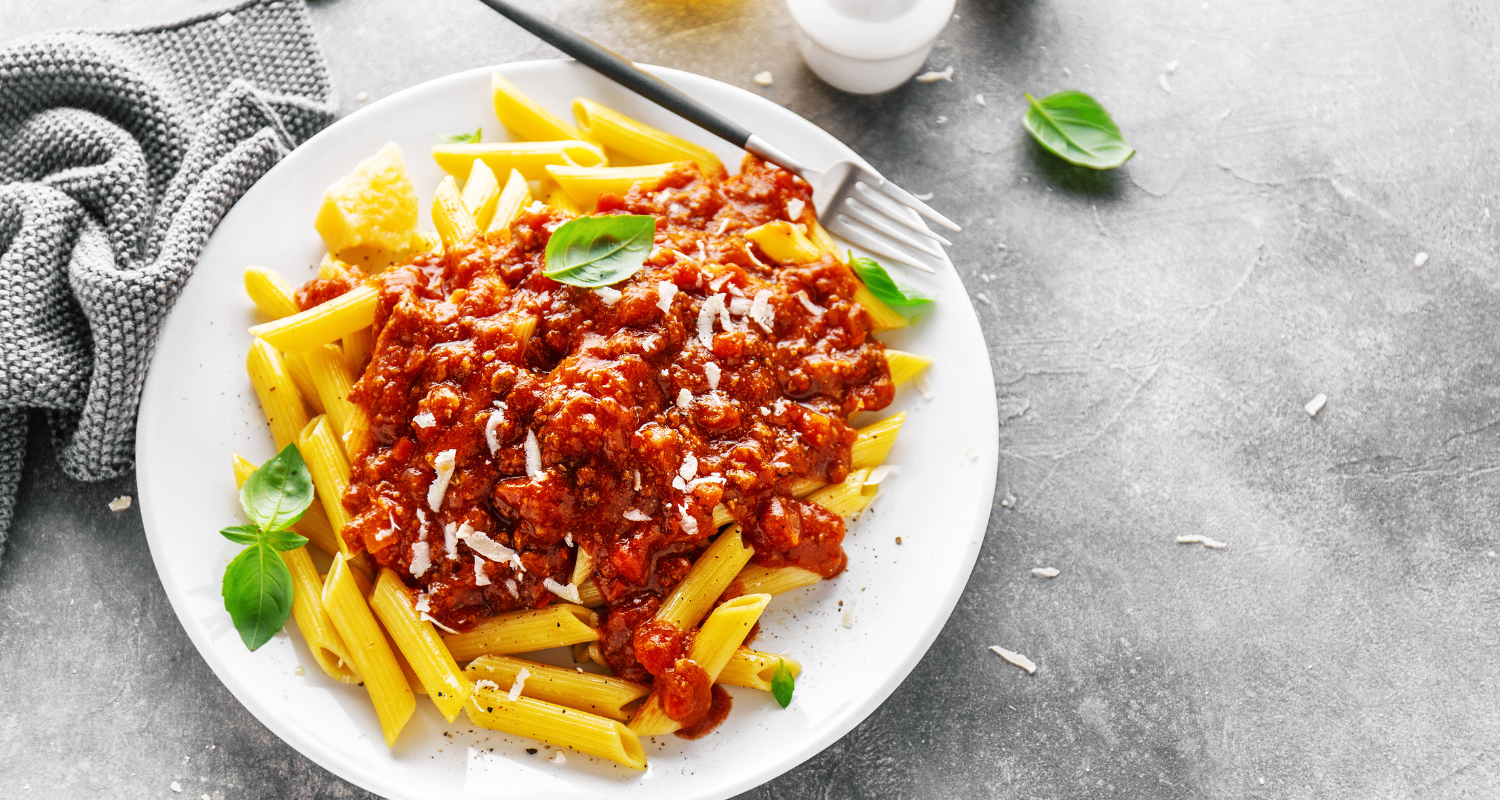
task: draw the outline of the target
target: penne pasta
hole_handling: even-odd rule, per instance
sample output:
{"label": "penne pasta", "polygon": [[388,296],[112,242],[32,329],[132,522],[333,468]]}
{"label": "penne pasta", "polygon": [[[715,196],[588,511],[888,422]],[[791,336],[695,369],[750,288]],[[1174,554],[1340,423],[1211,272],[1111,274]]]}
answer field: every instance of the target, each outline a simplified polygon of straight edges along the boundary
{"label": "penne pasta", "polygon": [[483,231],[489,223],[500,195],[500,188],[494,172],[481,159],[476,159],[471,166],[469,174],[465,182],[461,196],[463,204],[469,211],[477,227]]}
{"label": "penne pasta", "polygon": [[468,242],[477,237],[479,230],[472,215],[464,203],[454,178],[450,176],[443,180],[436,191],[431,209],[432,217],[446,252],[453,252],[458,245]]}
{"label": "penne pasta", "polygon": [[656,164],[683,161],[695,162],[704,174],[727,175],[721,161],[711,150],[647,125],[585,98],[576,98],[573,103],[573,111],[583,135],[605,147],[617,151],[642,164]]}
{"label": "penne pasta", "polygon": [[341,349],[338,345],[328,344],[307,351],[301,354],[309,371],[310,378],[333,429],[341,438],[348,433],[351,419],[358,408],[349,398],[353,382]]}
{"label": "penne pasta", "polygon": [[483,162],[494,175],[507,175],[516,171],[528,180],[540,180],[548,177],[547,166],[600,167],[606,163],[604,152],[596,145],[575,139],[571,140],[472,144],[442,144],[433,147],[431,153],[438,166],[454,178],[464,178],[471,174],[475,162]]}
{"label": "penne pasta", "polygon": [[569,582],[577,586],[587,579],[592,575],[593,567],[593,559],[582,546],[576,546],[575,551],[575,565]]}
{"label": "penne pasta", "polygon": [[493,243],[501,243],[509,241],[511,235],[510,226],[520,212],[531,200],[530,192],[524,177],[519,171],[512,169],[503,190],[498,197],[494,211],[485,233],[485,238]]}
{"label": "penne pasta", "polygon": [[338,551],[347,559],[351,554],[341,533],[348,522],[348,513],[341,501],[349,482],[350,468],[343,448],[335,436],[326,416],[320,416],[305,425],[298,439],[298,445],[335,536]]}
{"label": "penne pasta", "polygon": [[907,327],[910,323],[904,316],[876,297],[866,285],[856,277],[857,287],[853,297],[854,301],[865,308],[870,318],[871,330],[876,333]]}
{"label": "penne pasta", "polygon": [[494,109],[500,122],[522,139],[536,141],[556,139],[584,139],[581,132],[544,108],[522,92],[508,80],[497,73],[492,76],[492,90]]}
{"label": "penne pasta", "polygon": [[[358,683],[360,679],[342,641],[322,605],[322,581],[305,546],[282,552],[281,555],[291,577],[293,600],[292,616],[316,663],[328,676],[345,683]],[[256,469],[254,464],[235,454],[233,464],[237,487],[242,485]],[[300,522],[293,526],[293,530],[304,536]]]}
{"label": "penne pasta", "polygon": [[672,163],[629,167],[593,167],[550,165],[546,167],[547,174],[557,183],[578,208],[593,209],[601,194],[607,193],[623,197],[636,183],[647,183],[654,187],[673,167]]}
{"label": "penne pasta", "polygon": [[421,617],[414,607],[415,597],[391,569],[382,569],[370,596],[369,603],[399,652],[403,655],[419,682],[447,721],[453,723],[472,691],[471,682],[459,668],[443,640],[431,623]]}
{"label": "penne pasta", "polygon": [[823,578],[817,573],[794,566],[767,567],[749,564],[739,573],[729,590],[744,595],[761,593],[774,596],[817,583]]}
{"label": "penne pasta", "polygon": [[250,333],[261,338],[271,346],[284,352],[301,352],[338,340],[352,332],[369,327],[373,322],[379,295],[377,288],[371,283],[365,283],[346,293],[305,311],[278,320],[251,327]]}
{"label": "penne pasta", "polygon": [[341,637],[348,647],[350,657],[372,700],[388,747],[392,746],[415,710],[415,699],[409,683],[341,553],[335,557],[323,587],[322,602]]}
{"label": "penne pasta", "polygon": [[522,690],[524,696],[623,721],[630,715],[623,709],[651,692],[647,686],[618,678],[545,665],[512,657],[487,655],[477,658],[464,670],[472,683],[487,679],[503,691],[511,690],[517,676],[523,668],[527,671]]}
{"label": "penne pasta", "polygon": [[856,469],[871,468],[884,463],[907,416],[907,412],[901,412],[859,429],[855,442],[851,450],[851,466]]}
{"label": "penne pasta", "polygon": [[580,604],[589,608],[594,608],[605,605],[605,601],[594,580],[590,577],[581,582],[576,583],[579,592]]}
{"label": "penne pasta", "polygon": [[278,273],[262,267],[248,266],[243,275],[244,283],[247,294],[260,311],[269,319],[274,320],[297,313],[299,309],[295,300],[294,290]]}
{"label": "penne pasta", "polygon": [[932,363],[931,358],[888,348],[884,352],[893,385],[899,386],[915,378]]}
{"label": "penne pasta", "polygon": [[319,398],[303,353],[282,354],[284,366],[289,376],[292,380],[306,408],[314,415],[325,413]]}
{"label": "penne pasta", "polygon": [[[711,613],[698,632],[691,647],[690,657],[708,676],[710,683],[716,682],[725,666],[731,659],[758,620],[771,598],[769,594],[753,594],[735,598],[721,604]],[[653,693],[630,721],[630,728],[639,735],[646,736],[666,734],[678,730],[682,725],[664,712],[657,695]]]}
{"label": "penne pasta", "polygon": [[864,481],[869,475],[869,469],[852,471],[842,483],[830,485],[808,496],[806,500],[821,506],[835,515],[847,518],[864,509],[874,497],[878,490],[878,485],[866,485]]}
{"label": "penne pasta", "polygon": [[794,678],[800,675],[801,670],[800,663],[794,659],[775,655],[742,647],[737,649],[718,677],[718,683],[766,691],[771,691],[771,682],[780,663],[784,662]]}
{"label": "penne pasta", "polygon": [[[826,253],[842,263],[844,259],[839,253],[825,231],[813,220],[808,233],[804,233],[802,225],[779,221],[771,222],[745,232],[744,237],[757,244],[766,255],[778,264],[785,265],[811,263]],[[856,276],[857,288],[853,299],[865,308],[869,314],[873,332],[878,332],[906,327],[908,323],[905,317],[877,298]]]}
{"label": "penne pasta", "polygon": [[655,616],[656,621],[674,626],[680,630],[686,631],[696,627],[740,571],[754,554],[754,548],[743,545],[740,528],[733,526],[720,535],[693,564],[688,573],[661,604]]}
{"label": "penne pasta", "polygon": [[606,759],[637,770],[645,770],[646,755],[637,735],[619,721],[524,696],[511,701],[506,693],[486,688],[478,689],[465,707],[471,721],[478,726],[532,739]]}
{"label": "penne pasta", "polygon": [[263,340],[257,339],[252,344],[247,359],[247,371],[270,427],[273,440],[278,451],[297,439],[302,428],[308,424],[307,411],[285,367],[281,354]]}
{"label": "penne pasta", "polygon": [[356,381],[363,373],[370,360],[370,354],[373,347],[373,328],[365,327],[344,336],[342,340],[342,351],[352,379]]}
{"label": "penne pasta", "polygon": [[557,604],[542,609],[512,612],[496,616],[461,634],[444,634],[444,640],[456,661],[469,661],[483,655],[503,655],[528,652],[598,640],[597,615],[582,606],[569,604]]}

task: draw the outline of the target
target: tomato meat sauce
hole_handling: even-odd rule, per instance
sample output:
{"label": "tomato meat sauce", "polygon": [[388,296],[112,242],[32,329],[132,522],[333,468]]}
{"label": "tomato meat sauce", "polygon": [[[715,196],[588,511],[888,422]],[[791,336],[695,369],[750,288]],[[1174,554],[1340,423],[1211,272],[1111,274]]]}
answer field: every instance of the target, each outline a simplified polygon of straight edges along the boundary
{"label": "tomato meat sauce", "polygon": [[[567,216],[537,203],[520,213],[504,243],[477,241],[391,268],[373,279],[380,290],[371,360],[350,395],[371,420],[370,445],[353,456],[345,540],[395,571],[424,596],[429,615],[446,628],[463,630],[503,612],[544,607],[570,584],[579,548],[592,559],[592,579],[605,601],[600,644],[605,661],[620,678],[654,683],[665,710],[693,736],[706,734],[728,712],[728,698],[689,657],[692,633],[651,624],[659,605],[717,534],[712,513],[721,503],[738,523],[758,565],[794,565],[831,578],[844,569],[843,520],[790,492],[799,479],[844,480],[856,432],[845,422],[853,412],[885,408],[894,393],[881,344],[869,335],[868,313],[852,299],[858,283],[848,267],[829,255],[805,265],[777,266],[742,233],[787,215],[787,201],[812,202],[805,182],[749,156],[740,175],[721,180],[683,162],[656,185],[637,184],[624,196],[603,195],[596,214],[648,214],[656,219],[655,245],[642,270],[605,291],[569,286],[544,276],[546,242]],[[308,307],[355,285],[345,275],[307,284],[297,296]]]}

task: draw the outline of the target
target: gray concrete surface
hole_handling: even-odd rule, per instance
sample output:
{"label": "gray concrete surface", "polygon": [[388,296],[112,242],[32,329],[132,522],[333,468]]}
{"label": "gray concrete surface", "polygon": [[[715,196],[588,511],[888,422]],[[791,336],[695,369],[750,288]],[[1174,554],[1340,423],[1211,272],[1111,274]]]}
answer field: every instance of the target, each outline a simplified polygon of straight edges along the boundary
{"label": "gray concrete surface", "polygon": [[[1492,797],[1500,794],[1500,546],[1493,521],[1500,492],[1500,371],[1494,356],[1500,289],[1495,263],[1500,10],[1486,1],[964,0],[929,64],[955,67],[954,82],[909,86],[877,99],[845,96],[820,84],[799,62],[784,9],[772,0],[562,0],[546,4],[560,19],[637,59],[694,71],[750,89],[756,71],[775,73],[766,95],[818,123],[967,227],[951,253],[979,304],[1002,406],[1000,487],[985,549],[960,605],[928,656],[888,703],[841,742],[745,798],[1275,798]],[[151,567],[137,512],[112,515],[104,504],[133,483],[81,486],[60,475],[44,437],[33,436],[16,524],[0,574],[0,797],[170,797],[174,779],[194,798],[366,797],[273,738],[219,684],[182,633]],[[312,12],[346,107],[458,69],[553,54],[471,0],[324,0]],[[1039,95],[1074,86],[1103,98],[1140,154],[1117,173],[1085,174],[1044,156],[1019,127],[1023,89]],[[0,39],[60,27],[142,24],[214,7],[204,0],[0,1]],[[1040,665],[1031,677],[985,652],[990,643],[1021,650]],[[1173,543],[1191,533],[1226,541],[1223,551]],[[1316,419],[1301,409],[1318,392],[1330,399]],[[1053,581],[1030,576],[1035,565],[1061,569]]]}

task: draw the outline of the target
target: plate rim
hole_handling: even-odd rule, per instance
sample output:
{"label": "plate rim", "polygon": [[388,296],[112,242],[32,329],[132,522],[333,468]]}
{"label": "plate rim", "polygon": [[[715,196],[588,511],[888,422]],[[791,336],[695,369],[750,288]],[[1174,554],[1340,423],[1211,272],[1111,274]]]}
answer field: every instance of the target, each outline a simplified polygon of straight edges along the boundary
{"label": "plate rim", "polygon": [[[708,789],[674,788],[676,800],[701,800],[730,797],[768,783],[818,755],[874,714],[907,679],[946,627],[970,579],[982,549],[994,503],[999,458],[997,437],[982,437],[977,445],[982,491],[988,502],[975,505],[970,526],[971,542],[959,570],[964,580],[953,582],[940,600],[941,620],[921,631],[905,659],[901,660],[882,683],[844,711],[804,746]],[[344,780],[386,798],[420,798],[401,787],[382,784],[378,773],[363,769],[342,750],[323,746],[309,731],[286,722],[220,659],[204,632],[184,623],[185,615],[174,592],[162,581],[165,594],[185,633],[221,685],[272,734],[306,758]],[[293,151],[318,147],[321,140],[358,125],[384,105],[497,71],[554,69],[559,64],[578,65],[570,58],[522,60],[482,66],[443,75],[397,91],[331,123],[287,154],[249,188],[247,194],[286,166]],[[134,451],[143,527],[159,582],[163,571],[163,524],[157,522],[156,509],[165,507],[149,500],[158,493],[150,470],[143,470],[154,434],[146,413],[139,414]],[[644,69],[691,94],[692,84],[700,80],[746,100],[760,112],[788,114],[807,127],[809,134],[822,137],[856,161],[866,163],[853,149],[799,114],[750,91],[710,77],[668,67],[638,63]],[[145,410],[158,394],[166,391],[154,356],[143,383],[139,407]],[[995,430],[998,426],[998,404],[992,390],[979,405],[984,419],[971,420],[976,431]],[[984,350],[988,351],[972,300],[965,293],[961,307],[971,317]],[[985,383],[994,387],[992,364],[983,359]],[[960,304],[948,301],[944,309],[956,309]],[[209,240],[218,235],[218,224]]]}

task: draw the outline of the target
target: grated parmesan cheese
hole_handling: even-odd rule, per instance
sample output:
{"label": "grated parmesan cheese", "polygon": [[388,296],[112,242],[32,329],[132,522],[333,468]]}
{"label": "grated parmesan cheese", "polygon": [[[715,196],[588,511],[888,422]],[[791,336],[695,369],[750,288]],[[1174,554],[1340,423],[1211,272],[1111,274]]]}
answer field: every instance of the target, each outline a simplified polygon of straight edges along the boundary
{"label": "grated parmesan cheese", "polygon": [[985,107],[987,104],[982,94],[976,94],[974,97],[974,102],[977,106],[981,107]]}
{"label": "grated parmesan cheese", "polygon": [[796,295],[803,307],[816,316],[820,316],[824,313],[825,309],[811,301],[805,290],[800,290]]}
{"label": "grated parmesan cheese", "polygon": [[698,524],[696,519],[688,512],[686,502],[680,506],[681,516],[681,525],[685,534],[690,537],[696,536],[698,532]]}
{"label": "grated parmesan cheese", "polygon": [[1176,542],[1180,544],[1198,544],[1204,542],[1204,537],[1197,535],[1184,535],[1176,538]]}
{"label": "grated parmesan cheese", "polygon": [[428,491],[428,499],[429,507],[435,512],[439,510],[455,468],[456,450],[451,449],[439,452],[434,461],[436,475]]}
{"label": "grated parmesan cheese", "polygon": [[641,478],[639,470],[634,470],[634,490],[638,492],[642,490]]}
{"label": "grated parmesan cheese", "polygon": [[768,333],[773,333],[775,311],[769,302],[772,295],[770,289],[762,289],[755,295],[748,315]]}
{"label": "grated parmesan cheese", "polygon": [[1029,674],[1034,674],[1036,670],[1036,665],[1027,657],[1019,653],[997,646],[992,646],[988,648],[1008,662],[1023,669]]}
{"label": "grated parmesan cheese", "polygon": [[169,786],[170,790],[176,793],[180,793],[182,791],[182,787],[178,781],[172,781]]}
{"label": "grated parmesan cheese", "polygon": [[1056,578],[1061,573],[1056,568],[1046,567],[1048,568],[1033,568],[1031,571],[1032,574],[1040,577],[1049,578]]}
{"label": "grated parmesan cheese", "polygon": [[731,219],[725,218],[721,223],[715,234],[717,236],[722,236],[727,229],[731,222]]}
{"label": "grated parmesan cheese", "polygon": [[990,299],[983,293],[976,293],[976,299],[980,302],[985,305],[992,305]]}
{"label": "grated parmesan cheese", "polygon": [[509,593],[516,599],[520,599],[518,588],[516,581],[508,578],[505,582],[505,585]]}
{"label": "grated parmesan cheese", "polygon": [[797,197],[787,201],[786,208],[788,219],[793,222],[798,221],[805,209],[805,202]]}
{"label": "grated parmesan cheese", "polygon": [[459,537],[458,530],[458,526],[454,523],[450,522],[445,525],[443,530],[444,536],[444,549],[448,560],[457,559],[457,545]]}
{"label": "grated parmesan cheese", "polygon": [[431,566],[429,547],[428,543],[424,541],[413,542],[411,547],[412,553],[411,566],[410,570],[414,578],[419,578],[427,572]]}
{"label": "grated parmesan cheese", "polygon": [[425,411],[413,417],[412,421],[414,425],[425,430],[436,426],[436,422],[435,418],[430,411]]}
{"label": "grated parmesan cheese", "polygon": [[517,701],[521,696],[526,680],[532,675],[527,668],[523,667],[517,673],[508,695],[510,701]]}
{"label": "grated parmesan cheese", "polygon": [[[725,319],[729,319],[723,293],[717,293],[706,299],[700,309],[697,322],[697,332],[700,343],[706,348],[712,348],[713,342],[714,319],[722,313]],[[729,323],[724,327],[729,330]]]}
{"label": "grated parmesan cheese", "polygon": [[113,512],[121,512],[130,508],[133,502],[132,497],[127,495],[117,497],[110,501],[108,505],[109,509]]}
{"label": "grated parmesan cheese", "polygon": [[622,515],[626,520],[640,522],[650,521],[650,515],[638,509],[629,509]]}
{"label": "grated parmesan cheese", "polygon": [[915,378],[913,382],[915,386],[922,395],[925,400],[933,400],[936,396],[935,391],[924,372],[918,374]]}
{"label": "grated parmesan cheese", "polygon": [[705,376],[709,382],[710,391],[717,391],[722,373],[720,367],[714,362],[710,361],[705,363],[704,368]]}
{"label": "grated parmesan cheese", "polygon": [[1304,411],[1311,417],[1315,417],[1320,412],[1327,402],[1327,394],[1319,393],[1304,406]]}
{"label": "grated parmesan cheese", "polygon": [[862,485],[869,486],[879,485],[886,478],[900,471],[900,467],[895,465],[883,464],[872,469]]}
{"label": "grated parmesan cheese", "polygon": [[692,404],[692,394],[690,390],[684,387],[680,389],[676,399],[676,404],[678,408],[686,410]]}
{"label": "grated parmesan cheese", "polygon": [[1422,268],[1429,262],[1429,254],[1425,252],[1420,252],[1413,258],[1413,263],[1416,268]]}
{"label": "grated parmesan cheese", "polygon": [[659,299],[657,305],[664,313],[669,313],[671,305],[678,291],[678,288],[675,283],[668,281],[660,281],[657,287]]}
{"label": "grated parmesan cheese", "polygon": [[731,299],[728,306],[730,313],[735,316],[743,316],[749,313],[751,306],[751,301],[741,296],[738,296]]}
{"label": "grated parmesan cheese", "polygon": [[934,193],[930,192],[925,193],[913,194],[914,198],[922,202],[930,202],[934,197]]}
{"label": "grated parmesan cheese", "polygon": [[842,623],[844,628],[852,628],[853,620],[852,610],[844,610],[842,617]]}
{"label": "grated parmesan cheese", "polygon": [[746,254],[752,262],[764,270],[765,265],[756,258],[747,241],[743,246]]}
{"label": "grated parmesan cheese", "polygon": [[[732,277],[732,273],[727,272],[716,277],[708,283],[713,292],[718,292],[722,291],[723,285]],[[726,226],[728,221],[726,220]]]}
{"label": "grated parmesan cheese", "polygon": [[418,594],[413,608],[420,613],[430,611],[430,595],[424,592]]}
{"label": "grated parmesan cheese", "polygon": [[565,534],[565,542],[566,546],[570,548],[576,546],[573,540],[571,531]]}
{"label": "grated parmesan cheese", "polygon": [[688,453],[685,457],[682,465],[678,473],[683,480],[690,480],[697,476],[698,466],[698,461],[693,453]]}
{"label": "grated parmesan cheese", "polygon": [[498,691],[500,686],[494,681],[487,679],[481,679],[475,682],[474,686],[476,690],[487,689]]}
{"label": "grated parmesan cheese", "polygon": [[524,446],[527,472],[528,476],[535,478],[540,477],[543,473],[542,463],[539,444],[534,431],[528,430]]}
{"label": "grated parmesan cheese", "polygon": [[614,306],[622,297],[622,293],[618,290],[608,286],[594,288],[594,294],[607,306]]}
{"label": "grated parmesan cheese", "polygon": [[485,586],[492,584],[484,569],[485,561],[477,554],[474,558],[474,566],[475,582],[476,586]]}
{"label": "grated parmesan cheese", "polygon": [[1165,74],[1163,74],[1158,76],[1158,82],[1163,91],[1167,93],[1172,93],[1172,89]]}
{"label": "grated parmesan cheese", "polygon": [[455,634],[459,634],[460,632],[445,625],[429,615],[428,613],[423,612],[418,615],[421,620],[429,622],[439,628],[449,633]]}
{"label": "grated parmesan cheese", "polygon": [[563,751],[560,749],[554,752],[554,756],[550,759],[552,763],[559,764],[564,764],[567,760]]}
{"label": "grated parmesan cheese", "polygon": [[502,562],[518,562],[518,556],[516,551],[494,540],[485,533],[473,530],[469,525],[465,524],[460,529],[460,535],[472,550],[493,561]]}
{"label": "grated parmesan cheese", "polygon": [[572,603],[577,604],[581,603],[577,585],[571,584],[562,584],[550,577],[546,577],[543,581],[543,586],[557,596]]}
{"label": "grated parmesan cheese", "polygon": [[1165,69],[1168,74],[1174,74],[1179,66],[1180,62],[1179,60],[1173,60],[1165,65]]}
{"label": "grated parmesan cheese", "polygon": [[950,65],[945,70],[939,71],[929,71],[916,76],[914,80],[919,83],[933,83],[939,81],[944,81],[951,82],[954,72],[954,67]]}
{"label": "grated parmesan cheese", "polygon": [[496,410],[489,413],[486,423],[485,432],[486,442],[492,455],[498,451],[500,444],[498,437],[498,427],[503,422],[506,409],[505,403],[496,400]]}
{"label": "grated parmesan cheese", "polygon": [[1204,537],[1202,542],[1205,547],[1212,549],[1224,549],[1228,544],[1208,537]]}
{"label": "grated parmesan cheese", "polygon": [[758,85],[764,87],[770,87],[773,83],[773,77],[771,72],[767,71],[763,71],[753,76],[753,81]]}
{"label": "grated parmesan cheese", "polygon": [[679,476],[674,476],[672,480],[672,486],[679,491],[686,493],[688,491],[688,487],[683,478]]}

